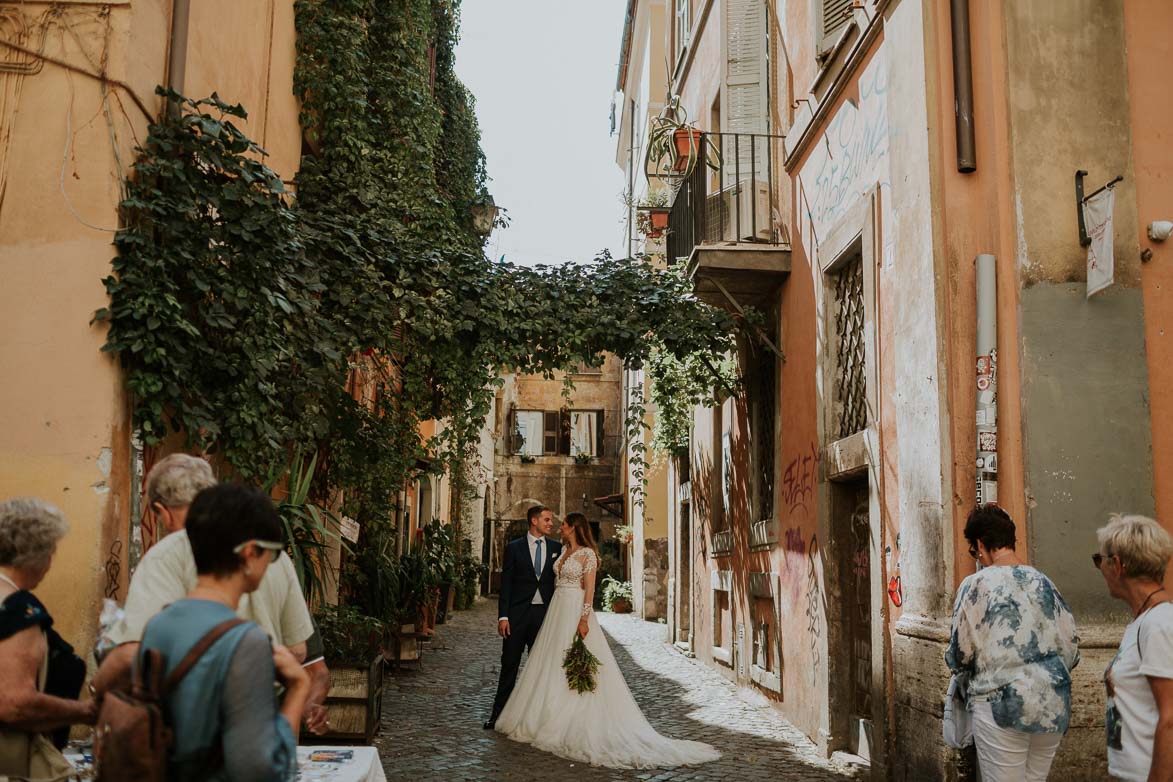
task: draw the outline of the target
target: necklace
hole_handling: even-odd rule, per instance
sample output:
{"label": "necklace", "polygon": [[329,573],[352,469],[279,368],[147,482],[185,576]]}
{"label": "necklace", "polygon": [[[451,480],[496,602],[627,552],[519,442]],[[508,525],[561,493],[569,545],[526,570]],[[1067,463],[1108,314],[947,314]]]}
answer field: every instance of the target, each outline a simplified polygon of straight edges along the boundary
{"label": "necklace", "polygon": [[1145,611],[1148,606],[1150,600],[1158,593],[1164,591],[1164,587],[1162,586],[1151,592],[1147,595],[1136,615],[1138,617]]}
{"label": "necklace", "polygon": [[998,560],[1005,556],[1010,555],[1008,556],[1013,556],[1013,552],[1008,552],[1004,551],[991,559],[991,565],[997,564]]}

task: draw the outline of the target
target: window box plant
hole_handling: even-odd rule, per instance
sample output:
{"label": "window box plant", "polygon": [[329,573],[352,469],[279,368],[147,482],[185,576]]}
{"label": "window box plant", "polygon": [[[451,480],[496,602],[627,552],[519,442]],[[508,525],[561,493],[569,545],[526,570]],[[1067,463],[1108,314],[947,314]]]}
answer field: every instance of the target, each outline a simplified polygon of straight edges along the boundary
{"label": "window box plant", "polygon": [[573,457],[576,465],[584,466],[591,464],[593,457],[588,453],[578,453]]}
{"label": "window box plant", "polygon": [[650,192],[637,204],[636,209],[637,230],[649,238],[659,238],[668,227],[671,205],[671,193],[666,189],[661,188]]}

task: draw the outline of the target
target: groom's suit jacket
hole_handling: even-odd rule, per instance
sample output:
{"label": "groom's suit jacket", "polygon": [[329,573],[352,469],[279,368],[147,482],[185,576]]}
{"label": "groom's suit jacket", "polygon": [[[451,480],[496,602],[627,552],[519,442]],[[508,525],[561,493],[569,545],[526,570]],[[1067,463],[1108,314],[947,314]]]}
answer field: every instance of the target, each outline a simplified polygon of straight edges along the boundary
{"label": "groom's suit jacket", "polygon": [[512,620],[515,615],[532,603],[535,592],[540,592],[544,604],[549,605],[555,589],[555,577],[553,564],[561,551],[561,544],[547,537],[543,538],[543,553],[544,561],[540,580],[535,576],[527,536],[522,536],[506,545],[503,558],[498,617],[507,617]]}

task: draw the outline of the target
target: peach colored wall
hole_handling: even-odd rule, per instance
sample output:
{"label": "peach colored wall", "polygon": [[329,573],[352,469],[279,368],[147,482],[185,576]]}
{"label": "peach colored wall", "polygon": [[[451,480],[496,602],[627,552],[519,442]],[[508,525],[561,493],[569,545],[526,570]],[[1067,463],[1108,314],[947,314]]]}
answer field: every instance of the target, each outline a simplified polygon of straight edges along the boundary
{"label": "peach colored wall", "polygon": [[[1160,243],[1148,239],[1146,228],[1154,220],[1173,220],[1173,145],[1169,141],[1169,128],[1173,127],[1173,108],[1169,101],[1167,73],[1152,64],[1173,62],[1173,41],[1168,33],[1173,29],[1173,5],[1142,0],[1125,0],[1123,17],[1128,69],[1128,84],[1133,147],[1133,168],[1137,205],[1139,246],[1152,251],[1152,258],[1141,267],[1151,411],[1154,488],[1157,518],[1173,532],[1173,240]],[[1173,570],[1166,581],[1173,586]]]}
{"label": "peach colored wall", "polygon": [[[92,644],[97,608],[108,581],[105,566],[114,546],[124,559],[114,558],[114,589],[125,587],[129,520],[129,419],[117,362],[101,352],[105,330],[89,323],[93,312],[108,302],[101,279],[109,273],[121,180],[134,160],[134,146],[145,139],[148,120],[125,90],[113,90],[103,111],[103,89],[98,81],[46,62],[38,73],[22,76],[0,73],[0,276],[0,316],[7,338],[0,342],[0,362],[8,371],[0,395],[0,496],[33,495],[60,505],[72,525],[48,577],[38,590],[67,639],[84,651]],[[186,92],[200,97],[216,90],[226,99],[244,101],[252,116],[246,130],[271,151],[270,163],[287,179],[296,173],[300,150],[296,100],[291,92],[294,49],[292,0],[241,3],[230,0],[202,0],[193,4]],[[165,80],[171,3],[167,0],[128,0],[107,5],[65,3],[60,15],[50,16],[48,2],[0,3],[0,7],[26,16],[34,31],[49,22],[43,53],[89,70],[102,61],[109,76],[126,82],[153,115],[161,108],[153,88]]]}

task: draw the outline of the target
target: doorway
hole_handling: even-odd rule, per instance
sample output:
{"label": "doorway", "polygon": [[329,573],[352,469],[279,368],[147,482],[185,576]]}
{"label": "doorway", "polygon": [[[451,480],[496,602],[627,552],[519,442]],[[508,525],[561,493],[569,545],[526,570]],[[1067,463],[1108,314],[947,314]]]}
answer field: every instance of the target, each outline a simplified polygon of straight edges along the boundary
{"label": "doorway", "polygon": [[840,613],[837,667],[841,672],[837,696],[839,718],[837,722],[846,739],[841,745],[852,754],[870,760],[873,730],[872,571],[873,565],[870,515],[869,482],[865,476],[832,484],[832,531],[836,545]]}

